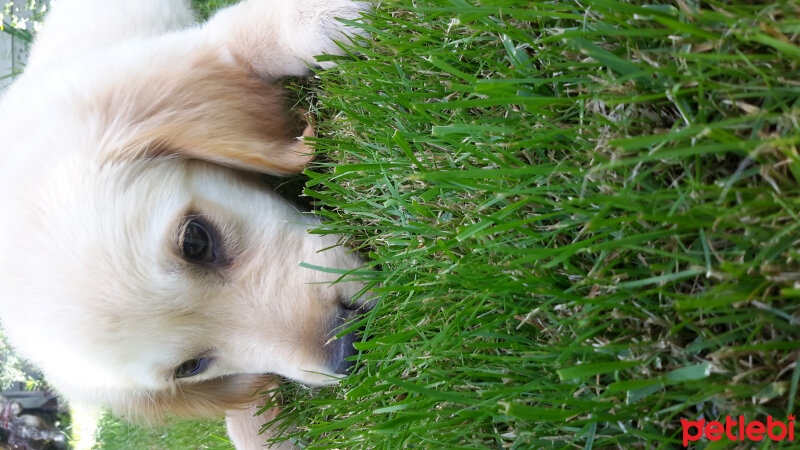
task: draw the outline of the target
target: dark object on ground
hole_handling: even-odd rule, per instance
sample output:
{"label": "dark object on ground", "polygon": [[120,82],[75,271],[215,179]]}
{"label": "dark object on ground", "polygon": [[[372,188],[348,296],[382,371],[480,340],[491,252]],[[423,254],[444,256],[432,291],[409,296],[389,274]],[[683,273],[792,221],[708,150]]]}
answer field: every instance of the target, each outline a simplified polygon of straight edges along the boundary
{"label": "dark object on ground", "polygon": [[39,450],[58,450],[67,448],[67,438],[55,425],[52,421],[58,411],[58,403],[56,398],[46,392],[36,391],[12,392],[5,392],[9,397],[0,396],[0,449]]}

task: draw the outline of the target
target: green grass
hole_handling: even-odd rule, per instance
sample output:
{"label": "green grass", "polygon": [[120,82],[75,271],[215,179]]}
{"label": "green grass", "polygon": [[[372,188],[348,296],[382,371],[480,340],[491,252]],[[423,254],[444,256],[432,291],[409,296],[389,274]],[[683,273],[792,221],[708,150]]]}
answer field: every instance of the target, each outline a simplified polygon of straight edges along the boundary
{"label": "green grass", "polygon": [[206,421],[179,419],[174,419],[160,426],[154,427],[148,427],[136,426],[119,420],[108,414],[104,414],[98,422],[97,444],[94,448],[101,450],[185,450],[189,449],[228,450],[233,448],[227,438],[224,422],[220,421]]}
{"label": "green grass", "polygon": [[327,225],[318,231],[344,234],[349,245],[368,256],[376,274],[379,303],[366,321],[370,339],[361,343],[360,370],[337,387],[309,391],[284,385],[284,421],[297,427],[292,439],[320,448],[477,447],[680,447],[680,418],[716,419],[741,414],[754,421],[798,412],[797,388],[800,377],[799,228],[800,4],[795,1],[757,2],[679,1],[663,5],[605,0],[574,2],[395,0],[382,2],[368,27],[373,41],[313,85],[321,158],[310,170],[306,193],[314,198]]}

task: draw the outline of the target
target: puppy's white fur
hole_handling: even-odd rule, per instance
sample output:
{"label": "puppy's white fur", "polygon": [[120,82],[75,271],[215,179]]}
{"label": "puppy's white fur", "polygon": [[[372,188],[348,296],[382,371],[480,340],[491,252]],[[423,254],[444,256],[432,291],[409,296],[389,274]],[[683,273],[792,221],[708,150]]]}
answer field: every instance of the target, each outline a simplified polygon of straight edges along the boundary
{"label": "puppy's white fur", "polygon": [[[158,418],[165,412],[198,415],[227,411],[230,434],[238,448],[257,448],[264,439],[256,433],[267,417],[253,419],[255,391],[271,384],[271,373],[312,385],[335,381],[325,344],[331,336],[331,324],[342,318],[341,302],[360,291],[357,283],[330,284],[338,276],[300,267],[299,262],[347,270],[359,267],[359,259],[336,245],[336,237],[308,234],[315,221],[268,191],[257,178],[244,172],[290,173],[300,171],[310,158],[308,149],[290,133],[292,122],[282,110],[279,90],[265,83],[287,75],[303,75],[318,54],[339,52],[333,41],[348,30],[333,18],[358,18],[367,4],[345,0],[248,0],[222,11],[199,27],[184,0],[60,0],[54,7],[34,45],[28,69],[3,97],[0,114],[4,148],[0,155],[0,296],[0,318],[10,340],[68,399],[109,406],[123,415]],[[181,228],[188,216],[204,216],[218,230],[227,257],[225,267],[203,268],[182,259],[177,245]],[[194,378],[174,379],[174,368],[197,355],[212,355],[211,368]]]}

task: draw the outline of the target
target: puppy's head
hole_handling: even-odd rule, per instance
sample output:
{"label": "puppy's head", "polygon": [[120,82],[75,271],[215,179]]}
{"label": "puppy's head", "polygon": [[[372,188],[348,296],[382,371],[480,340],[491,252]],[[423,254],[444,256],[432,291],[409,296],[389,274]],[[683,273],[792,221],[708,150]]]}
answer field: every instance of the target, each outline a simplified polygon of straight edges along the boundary
{"label": "puppy's head", "polygon": [[[0,223],[0,317],[8,335],[20,352],[42,368],[49,380],[69,398],[109,405],[124,413],[154,415],[162,411],[197,414],[210,413],[242,405],[275,374],[308,384],[328,384],[347,369],[353,336],[330,340],[365,305],[355,298],[362,286],[355,282],[330,284],[341,275],[300,267],[299,262],[346,271],[359,267],[360,259],[338,246],[335,237],[308,234],[314,218],[300,213],[261,184],[256,172],[287,173],[300,171],[310,157],[307,148],[294,137],[299,133],[282,111],[280,93],[238,67],[199,57],[177,64],[173,62],[144,71],[119,65],[100,75],[62,73],[63,84],[41,91],[41,80],[22,80],[6,98],[5,110],[14,109],[23,117],[6,122],[15,137],[2,163],[0,204],[5,216]],[[36,129],[26,133],[26,119],[44,117]]]}

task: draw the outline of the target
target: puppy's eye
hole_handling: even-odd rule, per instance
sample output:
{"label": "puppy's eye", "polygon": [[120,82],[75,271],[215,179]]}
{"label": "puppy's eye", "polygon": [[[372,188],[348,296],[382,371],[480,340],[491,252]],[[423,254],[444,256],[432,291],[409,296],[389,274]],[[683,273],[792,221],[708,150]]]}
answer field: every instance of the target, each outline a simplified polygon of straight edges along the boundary
{"label": "puppy's eye", "polygon": [[175,378],[185,378],[195,376],[200,374],[207,370],[211,362],[210,358],[196,358],[198,359],[187,360],[175,369],[174,374]]}
{"label": "puppy's eye", "polygon": [[214,236],[209,226],[205,224],[198,219],[193,219],[186,224],[181,237],[180,247],[181,255],[187,260],[194,262],[214,263],[218,262],[218,256]]}

